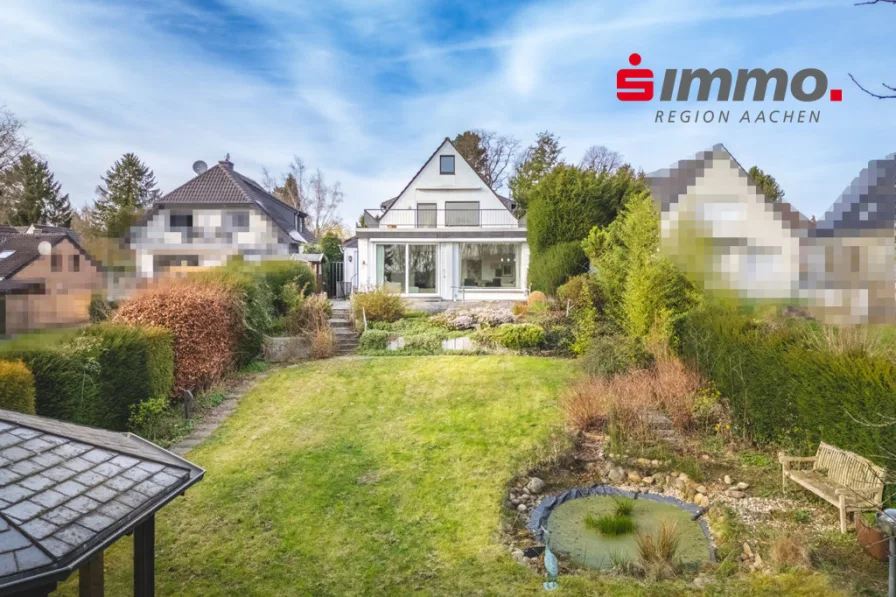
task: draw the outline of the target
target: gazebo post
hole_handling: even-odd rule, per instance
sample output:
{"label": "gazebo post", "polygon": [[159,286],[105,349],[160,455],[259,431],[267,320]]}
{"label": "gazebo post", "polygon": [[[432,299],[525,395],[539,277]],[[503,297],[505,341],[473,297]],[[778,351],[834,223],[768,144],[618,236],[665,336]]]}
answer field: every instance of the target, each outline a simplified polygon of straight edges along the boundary
{"label": "gazebo post", "polygon": [[92,558],[83,566],[79,570],[79,597],[104,597],[104,552],[101,551]]}
{"label": "gazebo post", "polygon": [[155,584],[154,579],[154,527],[154,514],[135,528],[134,537],[134,597],[154,597]]}

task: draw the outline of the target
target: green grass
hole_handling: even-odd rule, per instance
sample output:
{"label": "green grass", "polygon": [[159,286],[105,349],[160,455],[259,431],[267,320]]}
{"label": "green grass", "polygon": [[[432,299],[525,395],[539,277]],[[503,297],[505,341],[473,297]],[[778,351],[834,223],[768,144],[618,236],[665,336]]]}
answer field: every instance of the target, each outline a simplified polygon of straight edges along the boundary
{"label": "green grass", "polygon": [[595,517],[590,513],[586,516],[585,525],[588,527],[598,531],[604,536],[613,537],[633,532],[635,528],[635,524],[630,514],[619,514],[618,512]]}
{"label": "green grass", "polygon": [[620,497],[615,497],[613,498],[615,505],[615,514],[618,516],[631,516],[634,509],[634,501],[632,498]]}
{"label": "green grass", "polygon": [[[558,359],[490,356],[365,358],[318,361],[275,371],[244,397],[232,417],[188,457],[208,470],[204,480],[157,514],[156,565],[157,594],[161,597],[388,595],[543,595],[542,576],[512,561],[503,530],[514,515],[501,506],[513,476],[566,444],[556,399],[574,374],[574,363]],[[586,573],[560,576],[564,595],[685,596],[698,592],[685,581],[642,584],[637,580]],[[727,579],[723,595],[797,594],[835,595],[822,576],[795,577],[778,575],[770,578]],[[132,595],[132,546],[128,537],[106,551],[106,595]],[[55,594],[77,595],[77,574]]]}

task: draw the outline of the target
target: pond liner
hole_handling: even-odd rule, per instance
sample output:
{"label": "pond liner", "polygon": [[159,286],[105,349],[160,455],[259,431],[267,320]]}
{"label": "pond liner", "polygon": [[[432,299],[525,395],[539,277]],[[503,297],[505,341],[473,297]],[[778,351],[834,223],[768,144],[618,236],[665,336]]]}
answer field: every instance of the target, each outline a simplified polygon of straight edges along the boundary
{"label": "pond liner", "polygon": [[556,495],[545,496],[531,514],[526,528],[535,536],[536,540],[543,544],[548,519],[555,508],[560,505],[575,499],[597,496],[620,497],[635,499],[644,499],[676,506],[686,511],[692,515],[692,519],[698,522],[707,541],[709,549],[710,561],[715,562],[716,556],[708,523],[702,517],[706,509],[691,503],[667,495],[624,490],[607,484],[598,484],[585,488],[573,488]]}

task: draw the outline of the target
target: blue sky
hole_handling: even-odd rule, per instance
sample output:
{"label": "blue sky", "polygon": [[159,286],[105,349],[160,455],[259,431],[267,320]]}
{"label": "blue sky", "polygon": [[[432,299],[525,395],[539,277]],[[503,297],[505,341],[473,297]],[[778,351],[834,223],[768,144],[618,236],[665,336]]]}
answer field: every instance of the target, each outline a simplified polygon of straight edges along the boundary
{"label": "blue sky", "polygon": [[[633,165],[652,172],[722,141],[744,166],[758,165],[778,178],[791,202],[807,216],[822,214],[868,161],[896,152],[896,100],[880,101],[862,94],[847,78],[850,71],[867,86],[896,81],[896,5],[856,6],[849,0],[785,0],[751,3],[704,0],[484,2],[407,1],[165,0],[138,2],[119,0],[6,0],[0,15],[0,101],[26,120],[28,133],[78,207],[90,201],[101,175],[124,151],[136,151],[153,169],[164,192],[192,177],[191,165],[196,158],[212,163],[229,151],[238,171],[260,179],[262,167],[283,171],[294,153],[342,184],[345,194],[342,217],[352,224],[361,211],[397,194],[443,138],[473,127],[514,135],[528,145],[539,130],[550,130],[560,135],[566,161],[577,162],[588,145],[602,144],[621,152]],[[668,68],[785,68],[791,73],[810,66],[826,71],[831,87],[844,89],[844,102],[804,104],[789,99],[783,108],[822,110],[819,125],[653,124],[655,104],[625,104],[615,99],[615,73],[635,51],[656,74]],[[742,111],[743,105],[708,104],[699,107]],[[749,106],[753,111],[783,107],[769,103]]]}

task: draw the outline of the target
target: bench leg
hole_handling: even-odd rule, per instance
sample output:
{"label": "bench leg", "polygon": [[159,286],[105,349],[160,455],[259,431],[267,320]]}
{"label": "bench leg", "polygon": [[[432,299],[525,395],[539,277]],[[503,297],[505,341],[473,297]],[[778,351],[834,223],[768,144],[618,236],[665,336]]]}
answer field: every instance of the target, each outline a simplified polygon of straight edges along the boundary
{"label": "bench leg", "polygon": [[841,529],[841,533],[844,534],[847,532],[847,518],[846,505],[845,501],[846,499],[844,495],[840,495],[839,498],[840,524]]}

